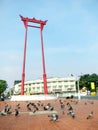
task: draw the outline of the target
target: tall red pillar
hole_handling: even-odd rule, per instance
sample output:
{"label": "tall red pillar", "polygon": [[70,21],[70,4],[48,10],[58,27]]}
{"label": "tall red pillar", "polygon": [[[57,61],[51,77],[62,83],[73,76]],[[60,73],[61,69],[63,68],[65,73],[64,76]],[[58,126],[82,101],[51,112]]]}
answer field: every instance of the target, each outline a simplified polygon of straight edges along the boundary
{"label": "tall red pillar", "polygon": [[41,40],[42,54],[42,60],[43,70],[43,74],[44,88],[44,94],[47,94],[48,93],[47,86],[47,79],[46,75],[45,62],[44,55],[44,51],[43,38],[42,32],[44,24],[43,26],[42,22],[40,25],[40,30]]}
{"label": "tall red pillar", "polygon": [[25,75],[25,70],[26,56],[26,50],[27,38],[27,34],[28,26],[28,22],[26,21],[24,21],[25,29],[25,35],[24,46],[24,50],[23,61],[22,74],[22,82],[21,91],[21,95],[24,95],[24,89]]}

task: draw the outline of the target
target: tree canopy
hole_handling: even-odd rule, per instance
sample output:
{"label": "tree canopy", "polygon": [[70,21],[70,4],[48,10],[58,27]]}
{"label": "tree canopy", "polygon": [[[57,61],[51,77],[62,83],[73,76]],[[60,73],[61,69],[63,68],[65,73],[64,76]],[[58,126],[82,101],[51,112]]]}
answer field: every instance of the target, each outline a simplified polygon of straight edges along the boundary
{"label": "tree canopy", "polygon": [[15,85],[21,82],[21,80],[15,80],[14,82],[14,86]]}
{"label": "tree canopy", "polygon": [[1,94],[6,90],[7,86],[8,86],[6,81],[4,80],[0,80],[0,94]]}
{"label": "tree canopy", "polygon": [[95,87],[98,87],[98,75],[94,73],[93,74],[89,75],[91,74],[87,74],[80,76],[79,82],[80,86],[80,89],[84,87],[86,87],[89,91],[91,88],[91,82],[94,82],[95,83]]}

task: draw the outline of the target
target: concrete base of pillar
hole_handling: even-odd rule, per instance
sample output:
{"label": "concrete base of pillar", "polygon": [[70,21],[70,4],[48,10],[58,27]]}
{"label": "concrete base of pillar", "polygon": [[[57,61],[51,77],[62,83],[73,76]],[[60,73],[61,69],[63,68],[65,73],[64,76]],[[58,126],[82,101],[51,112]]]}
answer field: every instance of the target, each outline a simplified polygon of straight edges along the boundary
{"label": "concrete base of pillar", "polygon": [[30,96],[24,95],[16,95],[18,96],[14,95],[13,95],[10,100],[13,101],[23,101],[36,100],[50,100],[57,99],[57,96],[51,95],[28,95]]}

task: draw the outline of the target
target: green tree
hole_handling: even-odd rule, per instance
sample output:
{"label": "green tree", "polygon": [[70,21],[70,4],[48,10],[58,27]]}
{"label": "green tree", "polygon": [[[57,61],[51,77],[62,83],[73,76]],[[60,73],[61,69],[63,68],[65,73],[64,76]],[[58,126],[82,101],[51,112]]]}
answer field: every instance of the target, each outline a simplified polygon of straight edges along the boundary
{"label": "green tree", "polygon": [[95,83],[95,87],[98,87],[98,75],[94,73],[93,74],[89,75],[91,74],[87,74],[80,76],[79,82],[80,86],[80,89],[84,87],[88,88],[86,89],[89,90],[91,89],[91,82],[94,82]]}
{"label": "green tree", "polygon": [[6,90],[7,86],[8,86],[6,81],[4,80],[0,80],[0,94],[1,94]]}
{"label": "green tree", "polygon": [[21,82],[21,80],[15,80],[14,82],[14,86],[15,85]]}
{"label": "green tree", "polygon": [[10,97],[11,96],[9,91],[8,93],[7,91],[7,97]]}

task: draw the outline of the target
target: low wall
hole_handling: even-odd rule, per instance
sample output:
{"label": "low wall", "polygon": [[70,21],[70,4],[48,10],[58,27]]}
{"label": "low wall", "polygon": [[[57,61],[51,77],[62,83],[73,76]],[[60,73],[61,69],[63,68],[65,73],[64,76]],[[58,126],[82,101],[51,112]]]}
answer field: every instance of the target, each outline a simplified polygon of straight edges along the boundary
{"label": "low wall", "polygon": [[24,95],[18,95],[16,96],[12,96],[10,100],[13,101],[22,101],[35,100],[50,100],[57,99],[57,97],[52,95],[28,95],[30,96]]}

